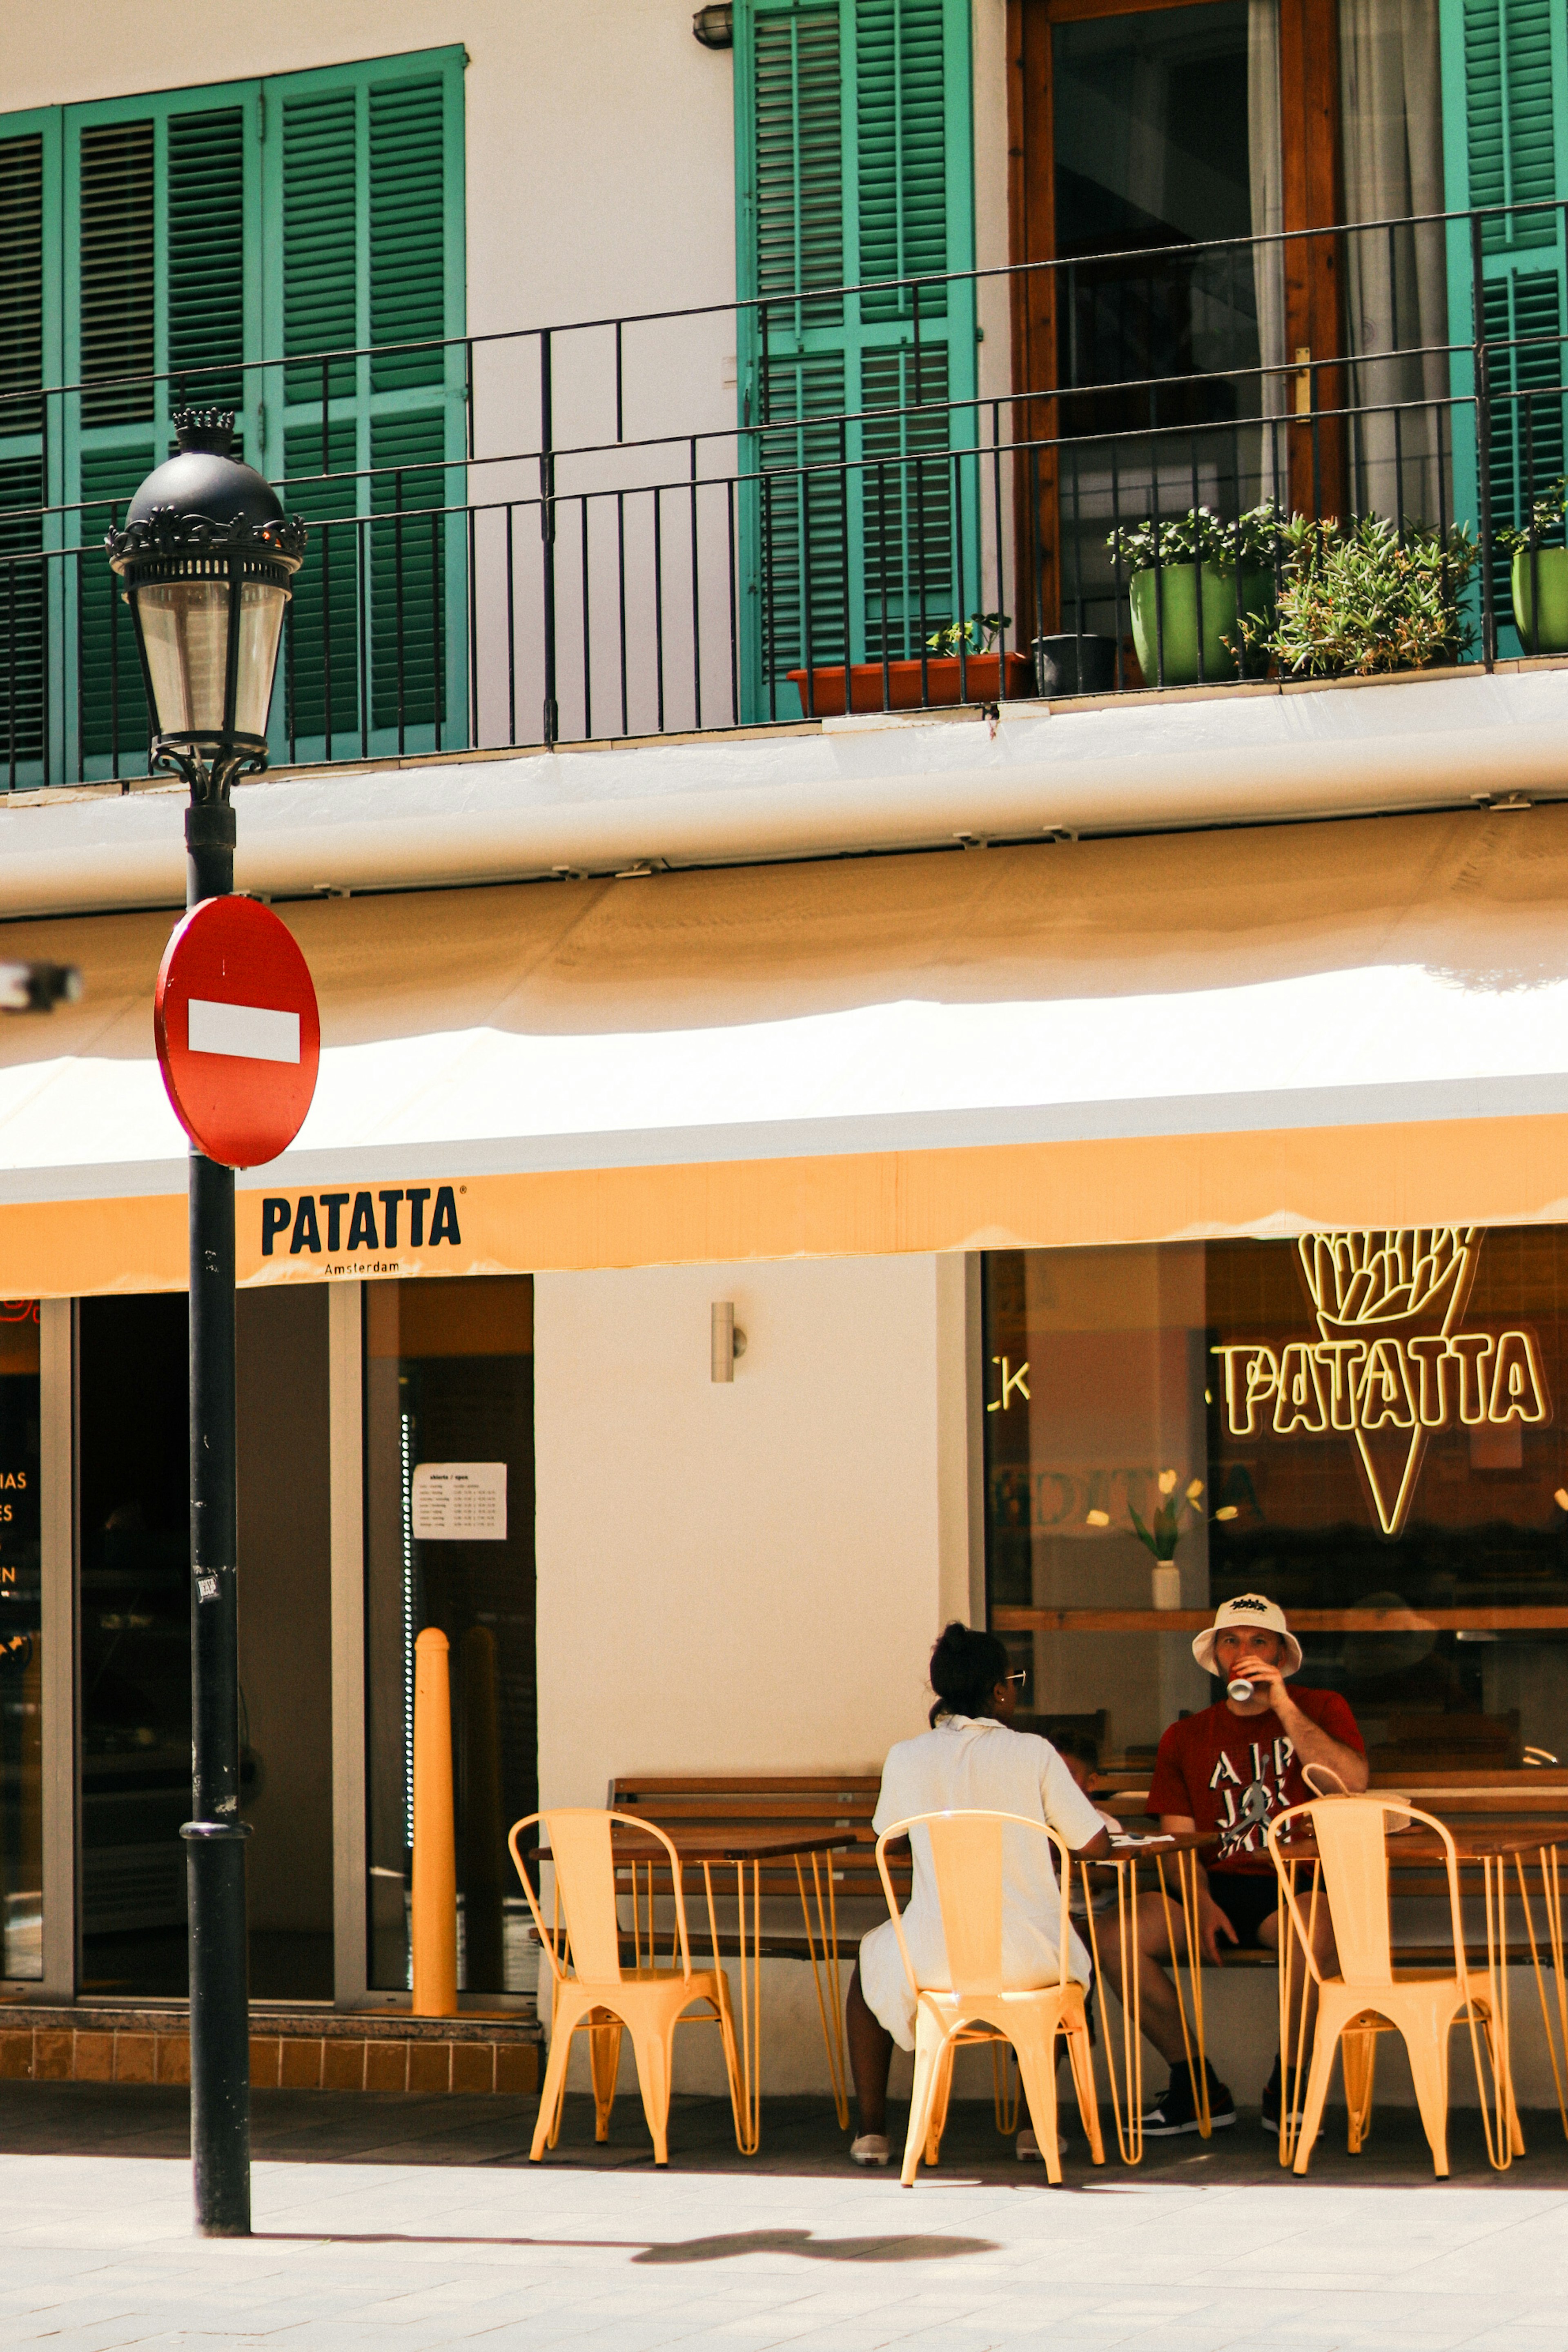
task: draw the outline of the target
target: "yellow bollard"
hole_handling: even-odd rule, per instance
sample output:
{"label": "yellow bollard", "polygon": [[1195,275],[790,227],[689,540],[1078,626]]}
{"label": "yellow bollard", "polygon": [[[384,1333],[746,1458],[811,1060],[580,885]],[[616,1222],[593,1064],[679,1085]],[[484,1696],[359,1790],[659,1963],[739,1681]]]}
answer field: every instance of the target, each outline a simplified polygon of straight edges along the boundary
{"label": "yellow bollard", "polygon": [[412,2014],[426,2016],[457,2015],[457,1920],[448,1645],[445,1633],[428,1627],[416,1637],[415,1681],[412,1925]]}

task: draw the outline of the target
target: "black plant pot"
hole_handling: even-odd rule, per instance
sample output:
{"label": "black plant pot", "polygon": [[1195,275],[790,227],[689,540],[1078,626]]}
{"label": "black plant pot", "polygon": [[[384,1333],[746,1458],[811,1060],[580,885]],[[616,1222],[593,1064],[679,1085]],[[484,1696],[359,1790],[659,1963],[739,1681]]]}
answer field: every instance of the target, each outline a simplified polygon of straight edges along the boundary
{"label": "black plant pot", "polygon": [[1037,692],[1044,698],[1109,693],[1115,690],[1117,640],[1106,635],[1061,634],[1037,636],[1033,641]]}

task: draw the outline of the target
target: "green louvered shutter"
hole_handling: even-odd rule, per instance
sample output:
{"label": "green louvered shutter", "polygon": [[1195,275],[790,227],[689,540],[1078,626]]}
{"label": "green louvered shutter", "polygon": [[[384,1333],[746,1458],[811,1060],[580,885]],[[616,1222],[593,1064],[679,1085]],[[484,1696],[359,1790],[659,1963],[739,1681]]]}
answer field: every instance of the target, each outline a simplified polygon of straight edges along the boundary
{"label": "green louvered shutter", "polygon": [[[1487,449],[1493,527],[1524,522],[1530,500],[1565,470],[1563,336],[1568,325],[1563,220],[1559,200],[1568,194],[1568,21],[1558,0],[1441,0],[1447,203],[1453,211],[1542,203],[1546,210],[1500,215],[1483,223],[1481,241],[1482,309],[1494,410]],[[1458,341],[1471,333],[1473,249],[1468,223],[1452,226],[1449,248],[1450,335]],[[1479,467],[1468,411],[1460,410],[1455,425],[1455,513],[1474,526],[1479,514]],[[1506,560],[1499,560],[1493,585],[1503,650],[1518,650],[1511,628]],[[1474,370],[1468,355],[1454,362],[1455,392],[1463,399],[1474,391]]]}
{"label": "green louvered shutter", "polygon": [[298,588],[272,721],[275,755],[321,756],[459,742],[467,706],[465,531],[442,513],[465,498],[466,370],[463,348],[396,349],[410,342],[449,346],[464,332],[463,50],[454,47],[318,72],[0,117],[0,616],[11,654],[0,676],[0,787],[138,772],[148,723],[130,617],[105,561],[102,536],[150,469],[173,449],[170,412],[181,404],[234,407],[245,451],[318,526]]}
{"label": "green louvered shutter", "polygon": [[283,648],[286,721],[290,737],[328,759],[367,745],[358,668],[360,534],[355,521],[361,457],[355,360],[305,360],[304,355],[353,351],[358,342],[359,100],[354,89],[330,87],[282,97],[277,110],[281,148],[279,284],[282,352],[298,362],[282,374],[286,415],[280,456],[286,503],[311,524],[308,561],[296,579]]}
{"label": "green louvered shutter", "polygon": [[65,489],[68,559],[58,578],[55,619],[65,773],[92,777],[138,771],[146,751],[149,723],[130,616],[103,552],[102,539],[148,471],[172,448],[171,410],[184,404],[247,408],[243,360],[247,345],[247,106],[244,93],[188,92],[68,110],[65,138],[66,373],[82,387],[65,403]]}
{"label": "green louvered shutter", "polygon": [[41,128],[0,140],[0,625],[9,654],[0,678],[0,788],[13,789],[41,777],[46,713],[42,508],[46,501],[43,404],[37,395],[45,381],[45,139]]}
{"label": "green louvered shutter", "polygon": [[466,425],[462,351],[437,347],[461,331],[461,52],[299,78],[274,85],[280,131],[273,164],[282,236],[271,299],[288,365],[276,373],[279,418],[269,446],[289,502],[313,523],[312,555],[298,580],[286,633],[283,726],[291,755],[303,759],[450,747],[463,740],[467,647],[462,573],[464,533],[442,510],[462,502]]}
{"label": "green louvered shutter", "polygon": [[[147,719],[130,616],[103,557],[102,536],[152,467],[172,450],[171,411],[181,404],[235,407],[246,452],[320,528],[291,607],[272,729],[275,756],[318,757],[459,742],[466,707],[465,534],[440,511],[464,499],[465,365],[462,349],[394,350],[460,339],[463,324],[463,51],[451,48],[307,74],[0,118],[0,618],[14,648],[0,714],[0,778],[23,782],[136,772],[146,750]],[[46,435],[39,383],[80,387],[55,395]]]}
{"label": "green louvered shutter", "polygon": [[888,281],[973,267],[969,21],[963,0],[742,0],[735,13],[741,293],[765,304],[741,311],[739,376],[747,469],[758,477],[742,499],[743,666],[747,717],[795,716],[800,706],[785,674],[811,658],[814,665],[911,654],[973,593],[975,536],[972,467],[953,463],[952,449],[973,447],[974,392],[974,305],[972,287],[928,283],[917,290]]}
{"label": "green louvered shutter", "polygon": [[242,362],[246,356],[245,280],[245,109],[229,106],[170,117],[167,136],[168,364],[176,403],[244,410],[246,404]]}

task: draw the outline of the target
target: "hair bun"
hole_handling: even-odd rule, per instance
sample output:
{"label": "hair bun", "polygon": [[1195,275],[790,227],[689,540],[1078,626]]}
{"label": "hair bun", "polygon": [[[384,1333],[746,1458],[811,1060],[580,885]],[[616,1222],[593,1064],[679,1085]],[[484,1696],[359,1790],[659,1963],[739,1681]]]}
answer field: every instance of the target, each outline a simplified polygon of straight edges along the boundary
{"label": "hair bun", "polygon": [[1009,1664],[1006,1648],[996,1635],[953,1620],[945,1627],[931,1653],[930,1685],[937,1697],[929,1716],[933,1727],[941,1715],[951,1714],[979,1717],[992,1714],[994,1690],[1008,1675]]}

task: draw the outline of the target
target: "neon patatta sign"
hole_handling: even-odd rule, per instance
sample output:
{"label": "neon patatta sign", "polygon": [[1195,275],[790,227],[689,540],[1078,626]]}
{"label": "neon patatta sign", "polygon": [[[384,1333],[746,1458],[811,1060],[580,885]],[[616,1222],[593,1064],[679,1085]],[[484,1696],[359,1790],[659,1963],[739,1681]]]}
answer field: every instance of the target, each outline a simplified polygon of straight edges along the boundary
{"label": "neon patatta sign", "polygon": [[1551,1419],[1551,1402],[1535,1336],[1523,1327],[1489,1331],[1464,1328],[1464,1317],[1479,1259],[1482,1229],[1447,1227],[1307,1234],[1298,1242],[1300,1260],[1321,1336],[1271,1346],[1253,1342],[1213,1348],[1223,1365],[1225,1415],[1231,1436],[1253,1436],[1267,1429],[1282,1438],[1345,1433],[1353,1438],[1383,1533],[1394,1538],[1405,1526],[1430,1433],[1457,1427],[1539,1425]]}

